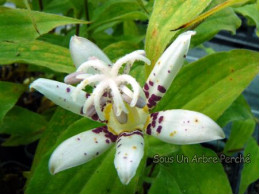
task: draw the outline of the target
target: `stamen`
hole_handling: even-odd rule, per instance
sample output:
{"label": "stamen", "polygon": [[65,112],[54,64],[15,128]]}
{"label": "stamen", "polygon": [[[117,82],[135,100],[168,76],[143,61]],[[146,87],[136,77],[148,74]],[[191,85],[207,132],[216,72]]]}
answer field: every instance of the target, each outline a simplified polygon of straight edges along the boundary
{"label": "stamen", "polygon": [[111,89],[111,95],[112,93],[114,103],[117,108],[117,112],[116,115],[119,116],[120,116],[121,112],[123,111],[128,114],[128,111],[124,104],[124,103],[119,90],[117,85],[116,84],[113,80],[109,80],[109,85]]}
{"label": "stamen", "polygon": [[111,71],[113,75],[117,75],[122,65],[129,62],[131,67],[135,60],[136,61],[142,61],[149,65],[151,64],[149,63],[151,63],[149,59],[142,55],[145,52],[142,50],[138,50],[133,52],[129,54],[128,54],[121,58],[117,60],[115,64],[113,65],[112,70],[113,71]]}
{"label": "stamen", "polygon": [[81,71],[79,72],[74,72],[68,75],[64,78],[64,82],[67,84],[73,84],[78,83],[83,80],[79,78],[77,78],[78,75],[83,74],[85,73]]}
{"label": "stamen", "polygon": [[105,82],[102,82],[97,86],[93,92],[92,96],[94,96],[94,105],[97,113],[101,121],[105,120],[105,118],[102,111],[101,106],[101,97],[103,96],[104,92],[108,86],[108,83],[104,81]]}
{"label": "stamen", "polygon": [[117,119],[120,124],[124,124],[127,123],[128,119],[128,115],[124,112],[120,112],[122,113],[118,116],[116,115],[117,111],[117,109],[115,105],[113,105],[113,110],[115,115]]}
{"label": "stamen", "polygon": [[77,70],[77,72],[82,71],[87,72],[89,68],[93,68],[98,70],[102,73],[106,75],[107,74],[110,72],[110,68],[103,62],[97,59],[98,60],[90,60],[81,64]]}
{"label": "stamen", "polygon": [[[133,98],[131,97],[133,97],[133,93],[129,88],[124,85],[121,85],[120,88],[123,93],[122,96],[123,100],[129,104],[130,104]],[[146,105],[146,99],[142,97],[139,96],[136,104],[137,107],[142,108]]]}
{"label": "stamen", "polygon": [[[97,74],[99,75],[94,75],[90,77],[87,77],[86,75],[87,78],[82,81],[81,82],[81,83],[77,85],[77,88],[76,86],[74,93],[73,91],[72,97],[73,101],[76,101],[76,99],[80,91],[84,89],[86,86],[90,84],[98,81],[102,81],[104,79],[104,75]],[[85,77],[84,75],[78,75],[77,78],[80,78]]]}
{"label": "stamen", "polygon": [[130,84],[132,88],[134,93],[133,94],[132,98],[133,98],[130,104],[131,107],[134,107],[136,105],[138,98],[140,94],[141,92],[142,94],[142,90],[140,86],[134,78],[128,75],[121,75],[117,77],[116,82],[117,80],[118,84],[120,84],[124,82],[128,83]]}

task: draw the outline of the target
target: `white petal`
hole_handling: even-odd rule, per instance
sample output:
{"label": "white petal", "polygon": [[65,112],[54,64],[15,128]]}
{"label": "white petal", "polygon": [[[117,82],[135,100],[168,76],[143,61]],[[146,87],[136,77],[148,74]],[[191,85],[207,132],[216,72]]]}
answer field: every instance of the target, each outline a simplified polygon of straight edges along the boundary
{"label": "white petal", "polygon": [[71,94],[73,94],[76,88],[70,85],[47,79],[41,78],[36,80],[30,85],[30,88],[34,88],[56,104],[62,107],[63,108],[68,110],[74,113],[88,117],[86,114],[83,114],[83,106],[89,95],[81,90],[79,92],[77,96],[77,101],[73,101]]}
{"label": "white petal", "polygon": [[151,135],[159,139],[168,143],[177,144],[192,144],[204,142],[211,141],[219,139],[224,139],[225,135],[222,129],[210,118],[204,114],[192,111],[184,110],[169,110],[167,111],[163,111],[156,113],[151,114],[150,124],[148,126],[146,132]]}
{"label": "white petal", "polygon": [[143,135],[141,131],[133,131],[135,132],[131,132],[127,133],[127,132],[123,133],[118,137],[116,149],[116,153],[114,163],[119,177],[121,182],[126,185],[129,183],[134,176],[144,153],[144,142]]}
{"label": "white petal", "polygon": [[52,154],[49,163],[49,169],[50,173],[55,174],[63,170],[80,165],[89,161],[98,156],[102,153],[106,151],[117,138],[111,133],[107,131],[107,127],[101,127],[93,130],[90,130],[76,135],[66,140],[59,145]]}
{"label": "white petal", "polygon": [[148,103],[147,104],[149,108],[153,108],[165,93],[171,84],[173,80],[182,66],[185,58],[187,54],[189,48],[191,36],[196,33],[193,31],[187,31],[187,32],[180,34],[173,43],[169,46],[156,63],[154,67],[145,84],[144,89],[147,99]]}
{"label": "white petal", "polygon": [[82,37],[73,36],[70,41],[70,50],[73,61],[76,67],[89,60],[91,57],[95,57],[107,63],[108,64],[112,64],[112,63],[103,51],[100,49],[93,43],[87,39]]}

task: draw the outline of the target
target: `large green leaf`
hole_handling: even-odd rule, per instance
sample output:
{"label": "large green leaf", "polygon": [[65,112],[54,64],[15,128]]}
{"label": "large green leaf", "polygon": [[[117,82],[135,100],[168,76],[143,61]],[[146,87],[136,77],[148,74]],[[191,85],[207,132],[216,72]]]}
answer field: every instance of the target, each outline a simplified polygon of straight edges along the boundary
{"label": "large green leaf", "polygon": [[[205,41],[209,40],[216,34],[221,30],[226,30],[231,32],[235,34],[237,28],[241,25],[241,21],[231,8],[225,8],[225,9],[221,11],[216,13],[208,18],[203,22],[196,28],[195,27],[196,35],[192,37],[191,42],[191,47],[193,47],[202,43]],[[219,4],[225,1],[223,0],[213,0],[208,9],[214,7]]]}
{"label": "large green leaf", "polygon": [[0,81],[0,92],[1,90],[0,97],[0,102],[1,100],[0,109],[0,123],[1,123],[3,118],[6,114],[15,104],[19,98],[22,93],[24,92],[25,88],[24,86],[19,84],[8,82],[6,82]]}
{"label": "large green leaf", "polygon": [[259,177],[259,147],[257,143],[253,137],[252,136],[249,140],[245,149],[244,156],[246,161],[243,168],[241,178],[239,193],[243,194],[251,183],[256,181]]}
{"label": "large green leaf", "polygon": [[251,136],[255,129],[255,124],[256,122],[252,119],[249,119],[245,120],[241,120],[233,122],[230,136],[225,146],[224,151],[225,154],[230,155],[234,153],[234,152],[241,151],[244,149],[244,145],[246,144],[248,140]]}
{"label": "large green leaf", "polygon": [[4,7],[0,7],[0,41],[6,40],[13,41],[18,41],[31,40],[35,39],[41,35],[46,33],[58,26],[69,24],[88,23],[85,21],[79,20],[72,18],[51,14],[34,11],[30,11],[23,9],[13,9]]}
{"label": "large green leaf", "polygon": [[176,31],[172,31],[170,30],[175,29],[193,19],[201,13],[209,4],[212,0],[185,0],[187,1],[179,0],[170,1],[168,0],[155,0],[153,11],[149,21],[148,30],[147,28],[145,48],[147,56],[151,61],[153,65],[149,69],[151,70],[152,67],[163,52],[166,47],[172,39],[176,34]]}
{"label": "large green leaf", "polygon": [[244,95],[240,95],[232,104],[223,114],[218,120],[218,124],[222,127],[226,126],[229,122],[240,120],[253,119],[254,119],[254,116],[251,111],[250,107],[243,96]]}
{"label": "large green leaf", "polygon": [[[242,7],[234,8],[235,11],[240,14],[246,17],[250,20],[252,20],[254,25],[256,25],[256,29],[258,33],[259,30],[259,2],[254,4],[249,4]],[[250,25],[250,22],[249,23]]]}
{"label": "large green leaf", "polygon": [[182,146],[179,152],[172,155],[168,158],[164,156],[154,158],[154,162],[160,162],[165,164],[160,164],[159,172],[152,183],[149,193],[156,193],[163,194],[167,193],[176,194],[182,193],[181,194],[195,194],[228,193],[232,193],[231,188],[228,179],[224,170],[216,154],[212,150],[204,148],[199,145],[194,145],[190,146],[188,145],[186,146]]}
{"label": "large green leaf", "polygon": [[0,59],[1,63],[5,64],[9,64],[17,62],[20,63],[26,63],[46,67],[55,71],[60,72],[68,73],[73,72],[75,68],[71,59],[70,54],[68,49],[66,48],[49,43],[41,41],[36,40],[31,42],[15,42],[17,43],[9,42],[0,42]]}
{"label": "large green leaf", "polygon": [[3,122],[0,126],[0,133],[10,134],[12,136],[6,140],[3,144],[5,146],[14,146],[23,144],[27,144],[39,139],[43,131],[46,127],[47,126],[47,122],[42,116],[38,114],[28,110],[21,107],[15,106],[11,111],[7,113],[6,117],[4,118]]}
{"label": "large green leaf", "polygon": [[66,170],[54,176],[50,175],[48,168],[48,161],[52,152],[61,142],[75,134],[100,126],[101,124],[97,123],[85,118],[77,120],[79,117],[62,109],[58,109],[54,115],[39,144],[34,161],[31,175],[27,182],[26,193],[104,193],[134,193],[135,191],[139,176],[138,176],[144,166],[145,158],[136,175],[128,186],[125,186],[119,181],[113,162],[115,152],[113,148],[95,159],[83,165]]}
{"label": "large green leaf", "polygon": [[259,53],[247,50],[235,50],[228,52],[222,52],[209,55],[195,62],[183,67],[164,97],[155,110],[162,110],[182,108],[201,112],[209,116],[216,121],[223,113],[249,84],[258,73],[258,54]]}
{"label": "large green leaf", "polygon": [[105,30],[104,29],[99,27],[105,24],[110,23],[117,21],[132,20],[143,20],[147,19],[147,15],[143,12],[141,7],[140,6],[137,1],[129,0],[108,0],[96,9],[91,20],[93,23],[88,30],[91,30],[96,29],[95,32],[97,32],[101,30]]}

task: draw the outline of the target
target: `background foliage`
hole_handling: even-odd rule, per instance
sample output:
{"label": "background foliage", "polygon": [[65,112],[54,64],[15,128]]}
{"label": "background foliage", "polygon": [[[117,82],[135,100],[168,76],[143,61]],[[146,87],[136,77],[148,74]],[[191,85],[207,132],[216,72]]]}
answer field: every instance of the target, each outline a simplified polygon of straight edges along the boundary
{"label": "background foliage", "polygon": [[[258,179],[259,163],[258,145],[252,134],[258,121],[251,112],[247,102],[241,94],[258,73],[258,52],[239,49],[226,52],[214,52],[192,63],[187,62],[174,81],[164,98],[154,110],[163,110],[181,108],[198,111],[208,115],[224,128],[231,125],[231,130],[226,129],[227,139],[213,143],[201,145],[176,146],[163,143],[147,136],[145,155],[135,177],[128,186],[123,186],[120,182],[113,164],[114,152],[113,148],[100,157],[86,164],[62,172],[54,176],[50,175],[48,171],[48,160],[53,150],[63,141],[67,138],[78,133],[101,125],[57,107],[36,92],[29,92],[28,87],[31,82],[39,77],[43,77],[62,81],[65,75],[75,70],[68,49],[70,37],[75,34],[85,37],[96,43],[114,61],[119,57],[134,50],[144,48],[153,65],[165,49],[180,32],[193,28],[197,33],[192,39],[191,48],[200,47],[202,43],[209,40],[221,30],[225,30],[235,34],[241,23],[241,19],[237,14],[242,15],[247,18],[249,24],[255,26],[258,34],[259,20],[259,1],[233,0],[121,0],[34,0],[30,1],[12,0],[2,0],[0,10],[0,62],[1,66],[0,97],[0,133],[11,135],[2,145],[7,146],[17,146],[39,141],[30,172],[26,173],[27,181],[24,189],[26,193],[232,193],[232,189],[223,163],[184,163],[156,164],[152,162],[153,155],[176,156],[184,155],[191,158],[195,155],[218,156],[223,153],[229,156],[235,156],[239,153],[245,156],[251,154],[251,163],[245,163],[241,175],[239,192],[244,193],[249,185]],[[142,85],[151,68],[136,64],[131,73]],[[209,12],[210,16],[196,21],[198,16]],[[178,29],[183,25],[195,20],[196,24]],[[217,12],[210,10],[218,5],[223,7]],[[230,3],[228,7],[223,6],[226,1]],[[15,8],[6,7],[13,4]]]}

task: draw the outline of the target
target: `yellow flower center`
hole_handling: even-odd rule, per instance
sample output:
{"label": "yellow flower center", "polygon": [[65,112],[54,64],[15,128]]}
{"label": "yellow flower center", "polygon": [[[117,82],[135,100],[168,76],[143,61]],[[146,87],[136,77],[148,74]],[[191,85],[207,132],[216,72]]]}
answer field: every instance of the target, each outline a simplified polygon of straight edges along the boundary
{"label": "yellow flower center", "polygon": [[127,104],[125,104],[126,107],[128,111],[128,119],[126,123],[122,124],[118,122],[117,117],[116,117],[112,108],[113,107],[111,103],[109,105],[108,103],[104,109],[105,120],[107,121],[108,131],[116,135],[118,135],[123,132],[131,132],[135,130],[141,130],[141,131],[145,130],[149,122],[150,117],[147,106],[146,106],[143,108],[131,107]]}

